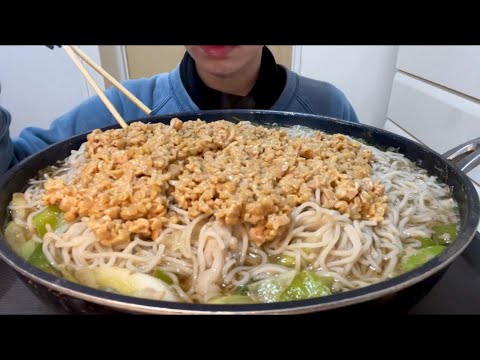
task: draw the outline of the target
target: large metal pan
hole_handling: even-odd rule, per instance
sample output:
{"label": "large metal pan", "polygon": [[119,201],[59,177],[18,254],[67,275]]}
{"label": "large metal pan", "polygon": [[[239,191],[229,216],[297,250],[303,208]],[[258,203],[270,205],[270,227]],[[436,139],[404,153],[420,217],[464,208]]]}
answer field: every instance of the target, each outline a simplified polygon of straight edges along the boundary
{"label": "large metal pan", "polygon": [[[479,159],[480,140],[459,147],[442,156],[428,148],[398,135],[373,127],[320,116],[296,113],[267,111],[227,110],[172,114],[145,118],[138,121],[168,123],[172,117],[188,120],[199,118],[208,121],[223,119],[234,121],[240,119],[262,124],[276,124],[286,126],[298,124],[331,133],[340,133],[363,139],[368,143],[382,148],[395,147],[408,158],[451,187],[453,196],[459,205],[461,222],[458,239],[439,256],[413,271],[403,274],[392,279],[359,289],[324,297],[292,302],[246,305],[206,305],[162,302],[124,296],[97,290],[76,284],[41,271],[24,261],[11,250],[0,234],[0,257],[18,273],[21,278],[42,300],[63,311],[79,313],[120,312],[163,314],[258,314],[302,313],[326,311],[387,310],[404,310],[420,299],[439,279],[450,264],[467,246],[475,235],[480,216],[479,198],[472,183],[463,171],[467,171],[475,166]],[[7,206],[13,193],[24,190],[29,179],[35,176],[38,171],[70,155],[70,151],[79,147],[86,139],[86,133],[53,145],[19,163],[0,178],[0,230],[7,221]],[[456,159],[459,165],[452,164]]]}

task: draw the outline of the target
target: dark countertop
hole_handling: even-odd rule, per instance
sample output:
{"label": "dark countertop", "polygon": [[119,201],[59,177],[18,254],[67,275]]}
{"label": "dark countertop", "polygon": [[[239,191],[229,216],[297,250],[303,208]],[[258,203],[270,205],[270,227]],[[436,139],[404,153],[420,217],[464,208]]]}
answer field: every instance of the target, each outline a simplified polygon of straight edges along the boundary
{"label": "dark countertop", "polygon": [[[441,279],[426,296],[409,311],[410,314],[480,314],[480,234],[479,232],[467,249],[454,261]],[[13,270],[0,260],[0,314],[57,314],[53,310],[42,303],[17,277]]]}

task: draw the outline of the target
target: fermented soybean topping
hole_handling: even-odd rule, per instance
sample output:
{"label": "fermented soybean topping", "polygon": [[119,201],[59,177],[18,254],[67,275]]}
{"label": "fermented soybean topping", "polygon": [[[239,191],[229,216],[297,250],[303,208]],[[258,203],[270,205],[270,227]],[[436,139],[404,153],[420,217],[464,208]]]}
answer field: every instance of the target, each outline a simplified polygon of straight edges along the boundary
{"label": "fermented soybean topping", "polygon": [[133,123],[126,129],[102,131],[96,130],[89,134],[86,146],[86,163],[72,183],[65,184],[61,178],[51,179],[45,182],[44,205],[57,205],[65,214],[65,220],[73,221],[81,217],[90,217],[89,226],[103,245],[129,242],[135,233],[145,239],[156,238],[167,223],[179,223],[178,213],[168,208],[171,204],[186,210],[191,218],[204,214],[214,215],[216,219],[227,224],[245,224],[249,229],[249,239],[259,245],[280,236],[290,224],[292,208],[310,200],[315,194],[316,188],[321,190],[321,206],[347,214],[353,219],[383,220],[387,206],[383,186],[371,179],[372,152],[340,134],[329,135],[318,132],[310,138],[289,137],[285,131],[242,123],[234,124],[223,120],[209,123],[198,120],[185,122],[173,118],[170,125]]}

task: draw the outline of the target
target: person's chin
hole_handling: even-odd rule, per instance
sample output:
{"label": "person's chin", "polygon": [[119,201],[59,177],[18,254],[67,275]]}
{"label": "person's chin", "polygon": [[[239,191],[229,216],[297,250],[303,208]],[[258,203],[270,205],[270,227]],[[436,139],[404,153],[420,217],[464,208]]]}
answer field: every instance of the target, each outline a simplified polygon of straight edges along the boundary
{"label": "person's chin", "polygon": [[217,77],[228,77],[232,75],[232,74],[236,72],[236,68],[230,64],[225,61],[213,61],[203,65],[202,67],[204,71],[205,72]]}

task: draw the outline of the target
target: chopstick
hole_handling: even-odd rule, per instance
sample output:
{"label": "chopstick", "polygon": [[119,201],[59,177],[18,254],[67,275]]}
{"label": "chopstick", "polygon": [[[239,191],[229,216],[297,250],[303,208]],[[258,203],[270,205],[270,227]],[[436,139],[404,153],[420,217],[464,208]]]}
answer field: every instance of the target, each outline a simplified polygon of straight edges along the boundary
{"label": "chopstick", "polygon": [[97,64],[85,53],[81,49],[76,46],[72,46],[72,48],[75,52],[77,54],[86,62],[99,73],[110,82],[141,110],[147,115],[151,114],[151,110],[144,104],[134,95],[121,84],[107,72],[101,67]]}
{"label": "chopstick", "polygon": [[85,78],[95,91],[105,105],[120,125],[124,129],[128,127],[127,123],[124,120],[106,96],[92,77],[88,72],[80,61],[76,56],[75,53],[70,46],[64,45],[63,47],[66,52]]}

